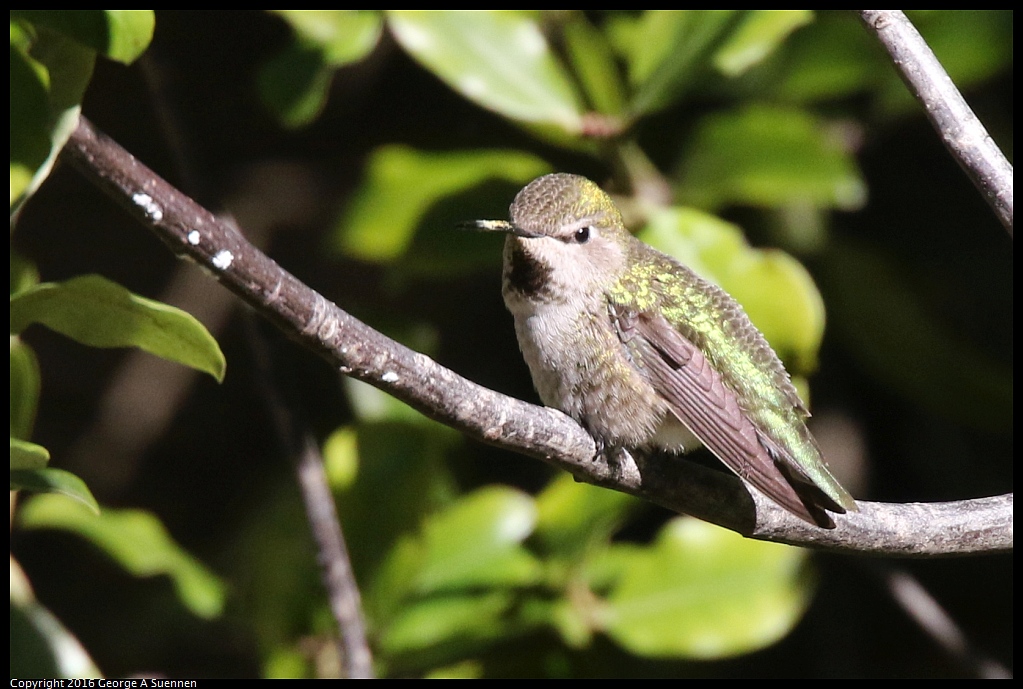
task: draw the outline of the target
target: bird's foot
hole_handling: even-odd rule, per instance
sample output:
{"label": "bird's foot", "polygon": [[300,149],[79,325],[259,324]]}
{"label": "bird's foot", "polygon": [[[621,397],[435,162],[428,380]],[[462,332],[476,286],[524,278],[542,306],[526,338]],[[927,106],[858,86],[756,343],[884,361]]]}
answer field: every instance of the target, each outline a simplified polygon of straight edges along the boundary
{"label": "bird's foot", "polygon": [[594,456],[594,461],[603,461],[608,467],[610,480],[616,483],[620,481],[625,477],[625,469],[636,462],[629,451],[623,447],[605,444],[602,440],[596,439],[597,450]]}

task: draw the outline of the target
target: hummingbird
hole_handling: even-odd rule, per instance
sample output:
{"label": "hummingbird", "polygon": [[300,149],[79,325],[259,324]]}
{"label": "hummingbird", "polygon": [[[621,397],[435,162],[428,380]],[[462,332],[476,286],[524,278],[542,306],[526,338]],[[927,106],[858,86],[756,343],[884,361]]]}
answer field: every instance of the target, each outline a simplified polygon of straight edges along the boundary
{"label": "hummingbird", "polygon": [[513,317],[518,342],[541,401],[578,421],[594,438],[601,452],[615,450],[680,454],[704,445],[728,468],[791,513],[822,528],[835,527],[829,514],[858,510],[854,500],[829,471],[818,445],[805,424],[809,414],[776,353],[731,296],[677,261],[632,236],[612,199],[595,183],[578,175],[555,173],[533,180],[516,195],[510,207],[510,221],[480,220],[471,224],[479,230],[505,233],[502,297]]}

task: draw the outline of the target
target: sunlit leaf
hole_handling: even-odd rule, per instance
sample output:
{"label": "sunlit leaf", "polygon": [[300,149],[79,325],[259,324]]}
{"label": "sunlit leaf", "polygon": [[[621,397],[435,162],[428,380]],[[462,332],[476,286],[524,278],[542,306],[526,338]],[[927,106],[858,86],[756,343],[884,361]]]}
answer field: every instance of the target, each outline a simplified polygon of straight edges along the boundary
{"label": "sunlit leaf", "polygon": [[680,517],[667,524],[650,549],[629,549],[631,561],[621,580],[608,599],[603,620],[607,634],[630,651],[641,655],[710,659],[734,656],[766,647],[786,635],[800,618],[809,600],[810,588],[805,572],[805,552],[792,547],[746,539],[734,533],[694,519]]}
{"label": "sunlit leaf", "polygon": [[818,351],[824,334],[825,320],[824,303],[813,279],[804,266],[790,255],[779,250],[761,250],[734,262],[724,280],[731,294],[752,314],[756,314],[755,321],[780,353],[795,371],[809,372],[816,369]]}
{"label": "sunlit leaf", "polygon": [[295,40],[283,51],[263,65],[259,74],[258,83],[262,100],[286,126],[295,127],[309,123],[322,111],[334,71],[343,66],[362,59],[376,46],[382,31],[382,16],[374,11],[336,10],[276,10],[272,11],[286,21],[295,32]]}
{"label": "sunlit leaf", "polygon": [[296,644],[295,646],[280,646],[272,647],[268,653],[268,657],[264,659],[262,670],[262,679],[295,679],[315,678],[314,659],[310,658],[307,651]]}
{"label": "sunlit leaf", "polygon": [[464,497],[448,509],[428,519],[423,531],[423,566],[417,576],[417,591],[424,592],[455,588],[531,583],[538,574],[538,563],[520,545],[533,531],[536,521],[536,506],[528,495],[506,488],[491,487],[479,490]]}
{"label": "sunlit leaf", "polygon": [[89,346],[102,347],[138,347],[157,356],[186,365],[214,376],[218,381],[223,379],[226,363],[216,341],[196,318],[179,309],[135,295],[117,284],[95,274],[71,279],[62,283],[44,283],[15,295],[10,303],[11,333],[19,333],[33,323],[39,323]]}
{"label": "sunlit leaf", "polygon": [[431,598],[410,604],[382,631],[380,643],[383,651],[390,656],[432,648],[454,647],[459,655],[477,650],[482,643],[507,636],[509,614],[514,603],[514,597],[506,591],[492,591],[487,593],[455,595]]}
{"label": "sunlit leaf", "polygon": [[[81,100],[91,77],[95,57],[94,52],[61,33],[46,29],[30,32],[12,22],[11,63],[11,204],[12,208],[36,190],[49,173],[59,152],[77,125]],[[31,36],[30,41],[14,40],[15,33]]]}
{"label": "sunlit leaf", "polygon": [[766,106],[751,106],[739,111],[708,116],[698,129],[686,153],[682,169],[682,181],[679,198],[688,204],[711,209],[730,204],[773,207],[799,204],[848,210],[860,208],[866,200],[866,187],[859,174],[854,158],[841,139],[830,132],[823,122],[800,110]]}
{"label": "sunlit leaf", "polygon": [[350,378],[344,378],[343,384],[349,401],[358,419],[371,422],[396,421],[419,425],[436,423],[405,403],[384,391],[358,380]]}
{"label": "sunlit leaf", "polygon": [[426,673],[423,679],[482,679],[485,675],[485,668],[481,662],[474,660],[470,660],[435,669]]}
{"label": "sunlit leaf", "polygon": [[507,488],[492,487],[479,490],[456,501],[449,507],[428,517],[421,531],[406,536],[396,545],[369,593],[370,608],[382,629],[383,645],[394,653],[404,653],[436,644],[469,650],[484,642],[507,634],[511,607],[518,598],[516,587],[537,584],[541,566],[521,544],[533,529],[536,517],[535,507],[529,496]]}
{"label": "sunlit leaf", "polygon": [[40,376],[38,362],[31,348],[18,337],[10,337],[10,433],[12,437],[26,439],[30,437],[37,409],[40,391]]}
{"label": "sunlit leaf", "polygon": [[741,74],[751,67],[759,63],[773,51],[795,30],[813,21],[813,12],[809,10],[749,10],[743,16],[735,29],[715,53],[713,61],[718,70],[727,76],[733,77]]}
{"label": "sunlit leaf", "polygon": [[50,151],[50,113],[48,96],[49,78],[47,71],[24,52],[16,48],[12,41],[10,56],[10,205],[27,192],[37,170],[44,164]]}
{"label": "sunlit leaf", "polygon": [[[69,472],[59,469],[46,467],[33,469],[13,469],[15,446],[19,449],[19,464],[38,463],[39,458],[28,459],[26,446],[32,445],[23,441],[12,440],[12,469],[10,473],[10,490],[22,490],[39,493],[55,493],[74,499],[96,514],[100,512],[99,506],[88,487],[80,478]],[[39,451],[46,452],[45,448],[34,446]]]}
{"label": "sunlit leaf", "polygon": [[358,454],[357,431],[348,425],[335,430],[324,442],[322,450],[324,467],[331,488],[335,490],[347,490],[354,482],[358,473],[359,458]]}
{"label": "sunlit leaf", "polygon": [[17,10],[11,12],[11,171],[10,202],[13,208],[34,192],[47,176],[58,154],[77,125],[82,97],[91,78],[96,52],[125,63],[130,63],[144,51],[152,36],[154,21],[152,10]]}
{"label": "sunlit leaf", "polygon": [[220,616],[225,600],[225,587],[215,574],[181,548],[171,537],[157,518],[150,513],[139,510],[119,510],[107,508],[97,515],[70,501],[55,496],[41,495],[26,501],[19,510],[19,521],[24,528],[40,529],[44,528],[59,529],[78,534],[104,551],[129,573],[139,577],[165,575],[169,577],[182,603],[198,616],[208,618]]}
{"label": "sunlit leaf", "polygon": [[[335,238],[335,245],[349,256],[369,261],[386,262],[402,256],[410,245],[421,220],[430,208],[446,196],[472,187],[490,179],[499,179],[521,184],[549,170],[543,161],[531,155],[516,151],[501,151],[425,152],[399,146],[392,146],[376,150],[368,166],[365,181],[353,198],[339,224]],[[452,226],[434,229],[454,235]]]}
{"label": "sunlit leaf", "polygon": [[616,115],[623,111],[626,97],[624,85],[613,53],[603,33],[595,28],[588,20],[580,9],[571,12],[563,28],[564,38],[569,57],[590,103],[595,110],[601,113]]}
{"label": "sunlit leaf", "polygon": [[776,92],[779,97],[790,102],[809,102],[846,97],[856,93],[866,91],[888,72],[894,76],[894,71],[872,37],[863,28],[858,18],[851,12],[826,12],[818,14],[812,26],[795,34],[784,46],[784,60],[781,65]]}
{"label": "sunlit leaf", "polygon": [[[874,94],[877,98],[878,110],[890,114],[917,112],[920,107],[875,39],[864,30],[854,12],[819,12],[814,25],[796,33],[784,48],[785,59],[779,66],[782,75],[776,93],[781,99],[800,101],[832,100],[859,94]],[[1013,64],[1013,28],[1012,11],[967,10],[912,11],[906,13],[960,90],[987,81]]]}
{"label": "sunlit leaf", "polygon": [[10,294],[14,295],[39,283],[39,275],[38,270],[34,263],[18,253],[12,248],[10,255]]}
{"label": "sunlit leaf", "polygon": [[10,470],[28,470],[45,468],[51,456],[45,447],[11,436],[10,441]]}
{"label": "sunlit leaf", "polygon": [[824,330],[825,316],[823,301],[812,278],[803,265],[782,251],[755,249],[748,244],[737,226],[695,209],[672,207],[651,213],[648,225],[638,236],[656,248],[674,257],[705,278],[719,285],[741,303],[751,320],[794,371],[814,370]]}
{"label": "sunlit leaf", "polygon": [[[364,604],[378,616],[387,617],[396,605],[400,608],[405,592],[414,588],[413,580],[421,566],[417,552],[407,561],[397,545],[404,538],[412,538],[417,545],[421,543],[419,534],[424,519],[455,499],[458,492],[446,462],[453,443],[460,443],[461,439],[434,423],[381,422],[361,422],[355,427],[358,458],[358,474],[353,484],[346,489],[339,500],[339,511],[345,527],[349,550],[364,589]],[[381,505],[401,505],[401,509],[381,509]]]}
{"label": "sunlit leaf", "polygon": [[710,54],[731,28],[737,10],[646,10],[635,23],[627,27],[621,23],[614,31],[616,46],[625,57],[629,68],[629,77],[634,93],[630,107],[631,112],[637,115],[647,114],[661,109],[678,101],[706,68]]}
{"label": "sunlit leaf", "polygon": [[155,18],[153,10],[19,10],[11,12],[13,18],[21,18],[40,26],[45,26],[60,32],[81,44],[109,58],[129,65],[144,52],[151,41],[155,24]]}
{"label": "sunlit leaf", "polygon": [[570,133],[581,132],[583,110],[578,96],[568,76],[551,51],[546,39],[533,15],[521,11],[495,10],[392,10],[387,13],[388,25],[403,48],[456,91],[477,103],[521,123],[557,126]]}
{"label": "sunlit leaf", "polygon": [[287,22],[302,42],[313,45],[322,53],[325,62],[336,67],[361,59],[376,45],[382,30],[382,18],[377,11],[347,10],[271,10],[277,15]]}
{"label": "sunlit leaf", "polygon": [[611,537],[623,523],[629,512],[637,503],[637,499],[622,493],[579,482],[566,472],[554,479],[536,498],[538,520],[535,537],[552,555],[567,557],[579,556],[589,548],[609,542]]}
{"label": "sunlit leaf", "polygon": [[[491,587],[509,587],[534,582],[538,574],[538,562],[520,545],[535,526],[535,507],[529,496],[509,489],[495,487],[482,489],[453,501],[447,508],[428,516],[420,530],[405,535],[390,552],[388,559],[370,594],[370,603],[382,620],[400,612],[405,600],[431,595],[460,595],[464,592]],[[378,593],[387,600],[375,600]]]}

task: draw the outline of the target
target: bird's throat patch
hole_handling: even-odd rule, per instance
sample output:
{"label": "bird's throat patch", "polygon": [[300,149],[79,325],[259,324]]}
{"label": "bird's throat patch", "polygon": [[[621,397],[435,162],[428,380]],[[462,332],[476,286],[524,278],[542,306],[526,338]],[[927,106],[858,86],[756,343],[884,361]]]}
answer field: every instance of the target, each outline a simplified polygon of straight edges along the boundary
{"label": "bird's throat patch", "polygon": [[530,299],[545,301],[551,297],[551,290],[550,286],[552,273],[551,267],[543,261],[529,254],[516,242],[511,248],[505,279],[509,287],[523,296]]}

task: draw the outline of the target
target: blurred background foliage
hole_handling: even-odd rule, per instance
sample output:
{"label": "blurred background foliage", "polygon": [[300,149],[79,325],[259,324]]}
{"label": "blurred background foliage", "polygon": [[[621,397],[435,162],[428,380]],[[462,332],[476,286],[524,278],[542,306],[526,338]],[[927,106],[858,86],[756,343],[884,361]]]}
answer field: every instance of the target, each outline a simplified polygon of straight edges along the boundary
{"label": "blurred background foliage", "polygon": [[[637,234],[732,292],[773,344],[813,403],[816,432],[836,472],[859,498],[890,501],[949,500],[1007,492],[1012,486],[1012,243],[943,148],[883,53],[852,13],[825,11],[325,11],[254,12],[19,12],[11,14],[11,486],[74,496],[12,494],[11,676],[159,673],[175,676],[330,676],[338,667],[330,617],[298,494],[245,340],[254,336],[247,314],[193,266],[182,264],[72,171],[50,167],[79,110],[135,155],[208,207],[229,214],[284,267],[368,323],[488,387],[536,402],[500,297],[500,239],[453,230],[463,220],[504,217],[518,187],[554,169],[588,175],[613,193]],[[470,442],[368,386],[342,378],[268,329],[280,384],[320,438],[362,595],[378,672],[390,676],[961,676],[975,669],[947,656],[892,603],[871,565],[753,541],[560,476],[539,463]],[[933,11],[910,15],[1006,154],[1012,159],[1012,11]],[[938,597],[981,651],[1012,667],[1011,556],[904,564]],[[159,317],[177,337],[156,342],[124,324]]]}

